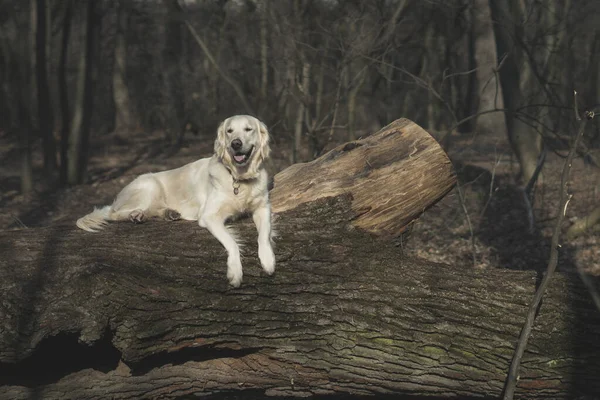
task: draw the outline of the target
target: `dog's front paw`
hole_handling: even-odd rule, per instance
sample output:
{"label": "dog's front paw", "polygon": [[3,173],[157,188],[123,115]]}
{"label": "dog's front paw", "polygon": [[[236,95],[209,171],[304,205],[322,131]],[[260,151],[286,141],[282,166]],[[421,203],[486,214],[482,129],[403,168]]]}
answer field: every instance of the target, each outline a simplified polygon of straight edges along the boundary
{"label": "dog's front paw", "polygon": [[238,260],[233,259],[229,259],[228,262],[227,276],[230,285],[236,288],[240,286],[242,281],[243,274],[241,262]]}
{"label": "dog's front paw", "polygon": [[259,257],[263,270],[269,275],[273,274],[275,267],[275,257],[272,248],[269,246],[264,246],[259,249]]}

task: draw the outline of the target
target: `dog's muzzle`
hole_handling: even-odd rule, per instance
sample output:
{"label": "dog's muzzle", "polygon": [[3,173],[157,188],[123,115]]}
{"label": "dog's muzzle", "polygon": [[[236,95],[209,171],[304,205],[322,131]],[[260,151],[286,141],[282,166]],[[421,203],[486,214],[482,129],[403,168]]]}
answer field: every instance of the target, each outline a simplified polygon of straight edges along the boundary
{"label": "dog's muzzle", "polygon": [[254,150],[254,146],[250,147],[251,148],[244,152],[242,149],[241,140],[238,146],[234,145],[235,140],[231,143],[232,152],[232,156],[234,163],[238,166],[242,166],[246,164],[250,159]]}

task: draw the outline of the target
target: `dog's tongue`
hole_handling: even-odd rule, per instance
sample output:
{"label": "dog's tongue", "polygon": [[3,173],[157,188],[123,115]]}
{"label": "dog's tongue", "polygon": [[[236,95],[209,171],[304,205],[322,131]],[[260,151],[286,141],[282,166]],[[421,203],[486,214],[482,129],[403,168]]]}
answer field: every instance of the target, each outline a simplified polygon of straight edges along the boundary
{"label": "dog's tongue", "polygon": [[245,158],[245,155],[234,155],[234,158],[236,162],[243,162]]}

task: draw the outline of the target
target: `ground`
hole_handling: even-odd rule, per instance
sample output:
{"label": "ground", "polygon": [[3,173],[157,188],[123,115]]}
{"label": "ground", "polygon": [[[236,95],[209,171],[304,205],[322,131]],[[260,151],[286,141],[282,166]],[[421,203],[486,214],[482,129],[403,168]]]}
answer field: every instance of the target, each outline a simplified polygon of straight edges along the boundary
{"label": "ground", "polygon": [[[536,190],[533,229],[530,229],[529,219],[522,192],[515,180],[518,167],[504,138],[484,137],[476,135],[458,135],[452,138],[449,154],[457,170],[473,232],[473,237],[457,191],[453,190],[440,202],[426,211],[414,225],[410,233],[397,241],[403,252],[430,260],[467,268],[499,268],[544,270],[548,260],[551,237],[558,211],[560,176],[566,151],[549,152],[543,172],[543,178]],[[109,204],[121,188],[141,173],[174,168],[212,153],[212,134],[208,132],[195,136],[187,135],[183,148],[176,150],[164,145],[164,135],[160,132],[147,133],[141,132],[127,136],[112,134],[92,139],[92,152],[90,160],[88,184],[57,190],[42,179],[40,150],[37,146],[34,150],[36,179],[35,192],[27,197],[19,194],[19,158],[17,145],[14,139],[0,132],[0,159],[4,160],[0,168],[0,230],[31,229],[52,224],[73,224],[77,218],[92,210],[93,206]],[[587,214],[600,203],[600,170],[577,159],[573,164],[570,191],[574,196],[567,209],[567,216],[562,228],[563,234],[574,220]],[[574,272],[579,268],[600,275],[600,235],[588,234],[568,243],[562,241],[558,269],[566,272]],[[268,166],[271,174],[289,166],[288,146],[273,133],[273,159]]]}

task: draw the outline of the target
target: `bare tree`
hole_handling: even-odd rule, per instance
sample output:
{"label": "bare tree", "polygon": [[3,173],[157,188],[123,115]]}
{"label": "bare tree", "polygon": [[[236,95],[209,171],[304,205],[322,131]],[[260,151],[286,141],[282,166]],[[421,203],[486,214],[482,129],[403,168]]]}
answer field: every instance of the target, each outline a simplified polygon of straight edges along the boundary
{"label": "bare tree", "polygon": [[299,153],[302,146],[303,133],[305,132],[304,127],[304,121],[306,109],[305,103],[309,97],[311,73],[311,63],[306,58],[306,57],[301,50],[300,57],[300,61],[299,66],[301,71],[300,75],[301,79],[297,82],[298,94],[296,121],[294,131],[294,143],[292,155],[292,162],[295,163],[299,161]]}
{"label": "bare tree", "polygon": [[0,111],[4,126],[0,127],[15,132],[18,138],[18,145],[20,161],[20,184],[21,192],[25,194],[29,193],[33,190],[32,141],[34,136],[33,131],[32,111],[30,106],[33,95],[33,84],[30,79],[32,74],[35,46],[34,36],[35,10],[30,2],[25,9],[26,17],[24,21],[20,21],[16,13],[5,19],[0,21],[0,56],[2,63],[0,74],[2,89],[0,96],[4,97],[2,102],[6,108]]}
{"label": "bare tree", "polygon": [[306,130],[304,122],[308,123],[307,118],[307,112],[310,99],[310,93],[312,65],[312,61],[308,54],[308,50],[306,45],[308,36],[307,27],[302,24],[302,20],[308,13],[307,2],[296,0],[293,4],[293,17],[294,25],[297,26],[296,39],[294,43],[294,48],[296,53],[295,62],[293,65],[294,71],[292,80],[295,86],[291,86],[291,93],[295,99],[297,105],[295,117],[293,146],[291,159],[292,163],[296,163],[300,161],[300,154]]}
{"label": "bare tree", "polygon": [[63,3],[63,14],[60,51],[60,56],[58,66],[58,86],[61,115],[60,159],[60,184],[67,184],[67,174],[70,127],[70,115],[67,76],[67,66],[68,52],[71,29],[71,25],[73,10],[73,0],[65,0]]}
{"label": "bare tree", "polygon": [[167,121],[166,126],[168,140],[174,145],[179,146],[183,138],[184,126],[184,105],[182,97],[183,89],[181,70],[183,34],[182,27],[183,16],[177,1],[171,0],[162,0],[167,10],[165,17],[166,19],[164,27],[165,41],[162,57],[163,72],[167,103],[166,108]]}
{"label": "bare tree", "polygon": [[127,80],[127,46],[126,37],[128,14],[127,3],[123,0],[118,0],[117,13],[117,28],[115,36],[114,62],[113,79],[113,97],[115,105],[115,131],[121,133],[126,133],[131,131],[135,126],[134,118]]}
{"label": "bare tree", "polygon": [[[548,93],[545,82],[541,82],[540,72],[547,68],[555,47],[561,40],[560,36],[550,38],[544,42],[543,55],[538,65],[532,49],[527,46],[524,31],[524,24],[528,15],[523,3],[518,0],[512,0],[508,2],[490,2],[496,36],[499,58],[505,58],[499,72],[502,85],[504,103],[508,111],[506,115],[509,139],[521,166],[521,176],[523,181],[527,182],[533,177],[541,151],[542,143],[542,137],[536,128],[539,123],[539,105],[544,104]],[[553,1],[549,9],[540,8],[539,25],[547,27],[554,24],[553,19],[557,10]],[[528,102],[538,106],[530,108],[530,114],[518,113],[519,109]]]}
{"label": "bare tree", "polygon": [[53,133],[54,124],[53,120],[53,110],[51,104],[47,70],[49,54],[48,53],[50,39],[47,35],[48,31],[47,25],[49,21],[48,14],[51,12],[45,0],[36,0],[35,5],[36,20],[35,37],[35,50],[36,60],[35,65],[36,73],[37,93],[38,117],[39,131],[43,141],[44,169],[46,177],[51,177],[57,166],[56,157],[56,148]]}
{"label": "bare tree", "polygon": [[35,0],[30,0],[30,30],[29,41],[24,59],[22,72],[18,72],[19,83],[25,89],[22,95],[19,95],[20,99],[18,108],[20,132],[21,164],[21,192],[28,193],[33,190],[33,172],[32,157],[33,125],[31,121],[32,114],[31,109],[28,105],[34,94],[33,83],[29,83],[32,76],[35,65],[35,47],[36,25],[36,7]]}
{"label": "bare tree", "polygon": [[[595,108],[600,110],[600,30],[595,33],[593,44],[591,48],[591,55],[589,67],[589,76],[591,76],[591,80],[590,91],[591,93],[590,98],[595,99]],[[595,126],[596,132],[595,136],[597,141],[600,141],[600,122],[596,121]]]}
{"label": "bare tree", "polygon": [[12,65],[13,59],[12,52],[8,44],[6,30],[5,26],[0,25],[0,60],[2,68],[0,68],[0,83],[1,87],[0,106],[4,113],[0,113],[0,126],[11,127],[15,124],[17,112],[15,106],[15,102],[6,101],[11,97],[11,88],[9,83],[12,75]]}
{"label": "bare tree", "polygon": [[[228,74],[226,72],[219,64],[213,53],[206,43],[198,33],[190,21],[186,19],[184,22],[195,41],[200,47],[207,60],[215,69],[219,75],[234,91],[246,112],[253,113],[253,108],[248,100],[245,92],[239,82]],[[178,6],[183,11],[183,10],[177,1],[173,0],[173,4]]]}
{"label": "bare tree", "polygon": [[260,91],[261,101],[264,105],[267,101],[268,81],[268,71],[269,67],[268,62],[268,24],[269,0],[258,0],[257,5],[259,10],[260,28],[260,52],[261,72]]}
{"label": "bare tree", "polygon": [[85,22],[81,24],[82,29],[83,45],[79,56],[77,84],[73,107],[73,116],[70,127],[68,159],[67,178],[69,184],[75,184],[82,183],[86,178],[89,146],[90,125],[93,101],[93,79],[92,72],[94,59],[95,37],[95,17],[96,1],[83,2]]}
{"label": "bare tree", "polygon": [[347,97],[348,99],[347,105],[348,109],[348,140],[354,140],[356,137],[356,124],[357,102],[357,98],[366,81],[367,75],[367,67],[360,64],[349,67],[349,75],[355,77],[347,87],[348,93]]}
{"label": "bare tree", "polygon": [[[497,72],[498,62],[496,40],[492,22],[489,0],[475,0],[472,9],[472,20],[473,28],[472,39],[476,71],[477,103],[476,113],[504,108],[503,94],[499,77]],[[479,115],[476,120],[475,127],[477,132],[485,134],[497,134],[506,137],[507,133],[506,126],[506,119],[502,113],[488,113]]]}

